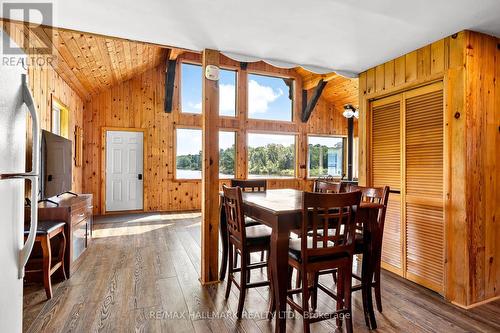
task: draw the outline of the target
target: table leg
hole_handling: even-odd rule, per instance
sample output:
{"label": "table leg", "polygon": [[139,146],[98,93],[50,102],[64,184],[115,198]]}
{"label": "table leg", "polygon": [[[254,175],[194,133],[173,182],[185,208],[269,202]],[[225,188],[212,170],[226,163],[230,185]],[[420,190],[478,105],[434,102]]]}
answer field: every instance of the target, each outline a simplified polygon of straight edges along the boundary
{"label": "table leg", "polygon": [[225,278],[228,262],[228,251],[229,245],[227,228],[227,224],[225,210],[223,205],[221,202],[220,207],[220,221],[219,226],[222,248],[222,257],[219,276],[219,281],[223,281]]}
{"label": "table leg", "polygon": [[270,257],[272,281],[273,284],[272,289],[274,293],[275,310],[276,308],[275,317],[276,321],[275,332],[286,332],[286,314],[287,300],[288,270],[288,259],[289,237],[289,223],[278,223],[280,222],[274,224],[271,239],[271,249]]}

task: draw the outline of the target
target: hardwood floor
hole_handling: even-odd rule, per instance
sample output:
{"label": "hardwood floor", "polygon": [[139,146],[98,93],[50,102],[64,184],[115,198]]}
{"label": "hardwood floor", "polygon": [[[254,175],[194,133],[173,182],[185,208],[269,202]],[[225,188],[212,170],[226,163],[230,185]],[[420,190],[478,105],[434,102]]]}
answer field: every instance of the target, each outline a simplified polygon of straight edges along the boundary
{"label": "hardwood floor", "polygon": [[[228,302],[224,300],[225,283],[202,287],[198,280],[200,269],[200,213],[182,214],[148,214],[116,216],[97,219],[94,230],[94,240],[81,266],[71,279],[53,285],[54,297],[47,302],[42,285],[29,285],[25,287],[24,306],[24,332],[264,332],[272,332],[275,323],[264,318],[268,302],[268,287],[256,288],[248,292],[245,305],[246,318],[238,321],[234,315],[237,306],[238,290],[234,287]],[[390,273],[383,272],[382,281],[383,313],[376,312],[379,332],[500,332],[500,300],[468,311],[460,309],[444,301],[438,294],[399,278]],[[355,332],[367,332],[363,318],[360,291],[354,294],[353,320]],[[335,332],[335,320],[313,324],[313,332]],[[301,316],[286,321],[289,332],[302,332]],[[319,311],[333,308],[335,304],[333,300],[319,293]],[[251,281],[256,281],[265,277],[265,271],[255,270]],[[323,283],[331,283],[331,276],[323,276]]]}

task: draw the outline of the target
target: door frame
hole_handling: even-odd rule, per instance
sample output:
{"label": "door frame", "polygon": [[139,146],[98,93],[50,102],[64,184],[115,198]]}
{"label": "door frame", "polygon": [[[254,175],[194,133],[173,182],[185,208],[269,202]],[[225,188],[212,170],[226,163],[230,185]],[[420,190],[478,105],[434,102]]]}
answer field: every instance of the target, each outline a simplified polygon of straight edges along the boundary
{"label": "door frame", "polygon": [[[110,127],[101,127],[101,168],[100,177],[101,185],[100,189],[101,193],[100,198],[100,215],[117,214],[124,214],[138,212],[145,212],[146,201],[145,188],[144,184],[146,179],[145,168],[146,154],[147,130],[143,128]],[[142,132],[143,134],[143,209],[137,210],[118,211],[114,211],[108,212],[106,209],[106,150],[107,146],[106,137],[106,133],[109,131]]]}

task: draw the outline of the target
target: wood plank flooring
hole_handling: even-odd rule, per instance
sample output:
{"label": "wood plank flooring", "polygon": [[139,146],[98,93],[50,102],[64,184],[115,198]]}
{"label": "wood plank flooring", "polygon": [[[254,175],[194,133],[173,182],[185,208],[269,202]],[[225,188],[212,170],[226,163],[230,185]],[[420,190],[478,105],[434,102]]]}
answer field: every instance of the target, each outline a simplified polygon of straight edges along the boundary
{"label": "wood plank flooring", "polygon": [[[264,319],[268,301],[268,287],[249,290],[245,304],[246,318],[238,321],[233,315],[236,311],[239,290],[233,286],[229,301],[224,300],[225,282],[203,288],[198,280],[200,269],[200,213],[182,214],[152,214],[126,215],[96,219],[93,242],[79,270],[67,281],[54,283],[54,297],[47,302],[41,285],[33,284],[25,286],[24,307],[24,332],[265,332],[273,332],[274,322]],[[500,332],[500,301],[493,302],[468,311],[460,309],[446,302],[437,294],[410,282],[401,279],[388,272],[383,272],[382,283],[383,313],[376,312],[378,327],[377,332]],[[362,312],[361,296],[358,291],[354,296],[353,318],[355,332],[367,332]],[[333,320],[314,324],[312,332],[327,332],[338,331]],[[302,318],[298,315],[286,321],[290,332],[302,332]],[[335,302],[320,292],[319,310],[329,310],[335,307]],[[255,270],[252,276],[252,282],[265,278],[265,271]],[[332,284],[331,276],[323,276],[323,283]]]}

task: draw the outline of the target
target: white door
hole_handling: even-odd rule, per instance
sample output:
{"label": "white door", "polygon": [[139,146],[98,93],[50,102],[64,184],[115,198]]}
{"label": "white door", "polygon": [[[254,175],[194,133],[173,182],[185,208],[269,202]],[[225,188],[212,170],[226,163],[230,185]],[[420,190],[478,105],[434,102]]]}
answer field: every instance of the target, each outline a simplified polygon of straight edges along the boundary
{"label": "white door", "polygon": [[106,131],[106,211],[114,211],[139,210],[143,209],[143,133],[132,131]]}

